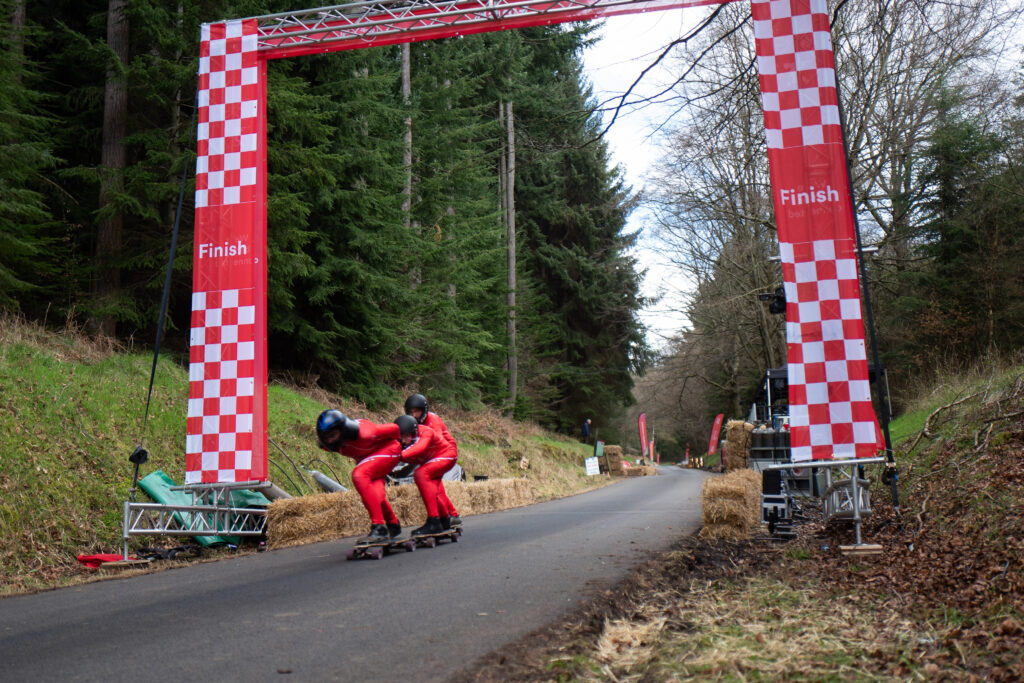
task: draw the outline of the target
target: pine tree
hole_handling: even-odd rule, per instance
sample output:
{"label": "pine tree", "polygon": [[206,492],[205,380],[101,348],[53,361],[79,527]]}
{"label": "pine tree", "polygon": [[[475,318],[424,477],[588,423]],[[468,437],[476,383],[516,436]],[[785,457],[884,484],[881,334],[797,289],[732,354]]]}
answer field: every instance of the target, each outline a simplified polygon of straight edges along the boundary
{"label": "pine tree", "polygon": [[[25,26],[18,21],[5,24],[8,39],[0,50],[0,306],[13,310],[32,309],[31,303],[52,291],[52,275],[56,267],[48,254],[53,244],[47,232],[52,220],[42,192],[43,176],[55,163],[45,139],[52,121],[43,116],[39,108],[41,95],[34,87],[35,75],[26,60],[23,48],[27,37]],[[15,3],[1,2],[0,9],[4,17],[11,19]]]}
{"label": "pine tree", "polygon": [[504,251],[501,247],[501,226],[496,204],[497,185],[493,154],[500,131],[490,115],[495,103],[484,92],[490,66],[486,60],[491,36],[472,37],[416,44],[413,51],[414,134],[414,181],[413,224],[420,228],[409,236],[409,246],[416,251],[421,265],[421,281],[415,290],[415,318],[422,327],[410,360],[410,377],[424,390],[462,404],[479,400],[479,382],[495,381],[493,360],[502,347],[503,328],[499,303],[503,285]]}
{"label": "pine tree", "polygon": [[523,319],[524,337],[532,356],[524,373],[526,390],[516,411],[571,431],[586,415],[610,415],[631,402],[632,376],[645,368],[648,352],[636,314],[643,304],[634,260],[627,253],[636,236],[622,233],[632,201],[616,170],[610,170],[606,146],[597,138],[598,124],[582,80],[578,53],[586,42],[589,28],[577,27],[570,29],[539,29],[523,32],[533,41],[534,57],[528,77],[536,88],[520,97],[518,123],[531,146],[523,148],[521,167],[522,181],[517,190],[525,269],[531,281],[524,295],[529,316]]}

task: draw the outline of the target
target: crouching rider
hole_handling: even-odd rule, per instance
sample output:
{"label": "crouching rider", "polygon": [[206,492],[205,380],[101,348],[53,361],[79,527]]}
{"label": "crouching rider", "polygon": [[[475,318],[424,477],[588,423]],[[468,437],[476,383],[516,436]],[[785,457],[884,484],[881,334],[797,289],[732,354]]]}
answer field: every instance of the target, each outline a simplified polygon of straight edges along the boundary
{"label": "crouching rider", "polygon": [[[404,405],[406,415],[411,415],[419,424],[427,427],[436,433],[440,434],[443,439],[450,444],[453,450],[453,456],[445,469],[440,471],[437,479],[439,512],[441,521],[446,529],[452,526],[462,526],[462,521],[455,507],[447,495],[440,477],[446,472],[454,467],[457,463],[458,449],[455,439],[450,433],[442,419],[435,413],[430,411],[426,397],[417,393],[407,398]],[[440,469],[438,464],[434,469]]]}
{"label": "crouching rider", "polygon": [[385,478],[400,460],[399,426],[394,424],[376,424],[366,419],[354,420],[337,410],[328,410],[321,413],[317,420],[316,429],[320,447],[355,459],[357,463],[352,473],[352,483],[361,498],[370,518],[371,528],[369,534],[359,541],[378,541],[396,538],[401,534],[401,525],[386,497],[385,488]]}
{"label": "crouching rider", "polygon": [[421,495],[427,514],[426,524],[412,532],[412,536],[428,535],[441,533],[451,528],[451,521],[448,509],[442,501],[443,489],[442,477],[455,463],[457,456],[453,446],[438,432],[417,423],[416,419],[409,415],[403,415],[394,420],[400,431],[400,440],[403,450],[401,457],[402,461],[418,465],[413,477]]}

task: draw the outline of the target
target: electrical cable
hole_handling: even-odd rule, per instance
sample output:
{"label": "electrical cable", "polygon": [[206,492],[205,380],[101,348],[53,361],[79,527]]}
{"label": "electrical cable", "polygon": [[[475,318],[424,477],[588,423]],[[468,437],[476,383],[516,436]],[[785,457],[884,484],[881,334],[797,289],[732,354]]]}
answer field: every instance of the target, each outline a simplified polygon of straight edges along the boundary
{"label": "electrical cable", "polygon": [[[300,480],[308,484],[305,479],[305,477],[301,470],[287,453],[272,439],[268,438],[268,442],[276,448],[290,463],[295,471],[299,476]],[[309,487],[310,493],[313,493],[312,487]],[[302,491],[301,489],[297,492],[302,496]]]}
{"label": "electrical cable", "polygon": [[329,469],[333,476],[335,481],[340,483],[341,479],[331,464],[326,461],[319,458],[315,458],[310,462],[317,462],[321,463],[326,466],[327,469]]}
{"label": "electrical cable", "polygon": [[291,478],[287,471],[279,465],[268,456],[268,461],[273,465],[278,468],[281,474],[287,479],[294,489],[300,496],[303,495],[301,487],[297,486],[295,482]]}
{"label": "electrical cable", "polygon": [[[141,447],[148,422],[148,416],[158,360],[161,340],[163,335],[164,323],[168,306],[173,266],[182,214],[183,203],[190,165],[187,160],[183,168],[176,214],[172,235],[172,238],[159,314],[154,353],[144,414],[137,443]],[[196,118],[198,99],[198,89],[194,101],[190,128],[192,132],[191,140],[195,142],[196,132]]]}

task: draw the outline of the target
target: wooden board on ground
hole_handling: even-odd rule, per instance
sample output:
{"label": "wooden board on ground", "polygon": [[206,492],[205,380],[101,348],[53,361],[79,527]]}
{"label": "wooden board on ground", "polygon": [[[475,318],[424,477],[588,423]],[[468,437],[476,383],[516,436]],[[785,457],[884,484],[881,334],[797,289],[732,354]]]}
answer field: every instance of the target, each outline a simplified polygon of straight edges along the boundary
{"label": "wooden board on ground", "polygon": [[840,546],[840,551],[843,556],[861,556],[881,554],[883,550],[882,546],[878,544],[861,544],[859,545],[852,545]]}
{"label": "wooden board on ground", "polygon": [[125,559],[102,563],[99,568],[112,568],[117,569],[137,567],[148,565],[151,561],[147,559]]}

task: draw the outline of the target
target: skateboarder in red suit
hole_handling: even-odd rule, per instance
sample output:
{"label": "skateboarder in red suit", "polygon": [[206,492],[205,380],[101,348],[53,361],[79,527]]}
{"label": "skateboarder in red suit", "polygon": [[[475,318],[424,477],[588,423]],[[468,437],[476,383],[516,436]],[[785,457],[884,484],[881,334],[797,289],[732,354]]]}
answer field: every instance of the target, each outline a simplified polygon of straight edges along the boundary
{"label": "skateboarder in red suit", "polygon": [[401,458],[402,462],[414,464],[418,466],[414,474],[414,480],[421,494],[427,513],[426,524],[412,532],[412,536],[428,535],[442,533],[451,527],[441,523],[439,493],[442,488],[441,478],[456,458],[454,448],[440,433],[424,425],[419,425],[411,415],[402,415],[394,421],[400,428],[400,440],[403,450]]}
{"label": "skateboarder in red suit", "polygon": [[410,396],[405,403],[405,412],[414,418],[420,424],[439,434],[443,440],[450,444],[452,450],[450,455],[446,455],[421,475],[422,465],[413,476],[418,486],[421,478],[430,476],[430,480],[436,482],[438,507],[441,525],[444,529],[463,524],[458,512],[446,494],[441,477],[449,470],[455,466],[458,457],[457,444],[449,432],[444,422],[437,414],[430,411],[426,397],[417,393]]}
{"label": "skateboarder in red suit", "polygon": [[326,410],[318,418],[316,428],[320,448],[354,458],[357,462],[352,474],[352,482],[370,516],[371,530],[365,538],[374,541],[393,539],[401,533],[401,525],[386,497],[384,484],[386,475],[398,464],[401,452],[398,425],[392,424],[379,425],[367,420],[353,420],[337,410]]}

